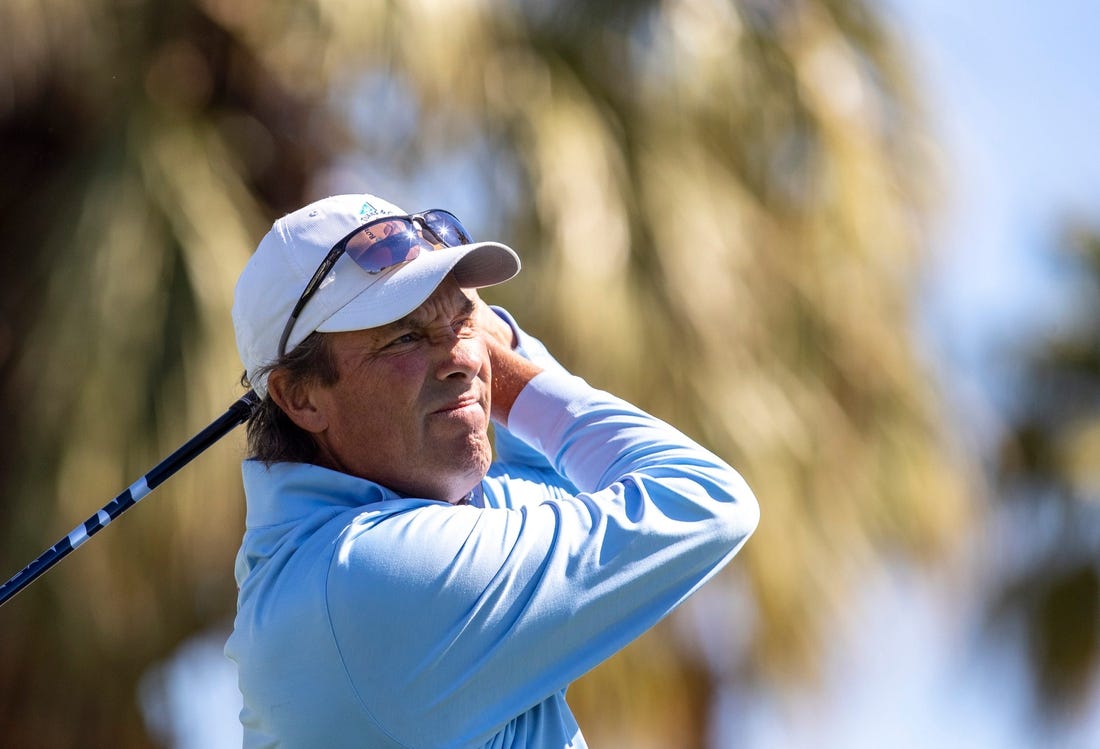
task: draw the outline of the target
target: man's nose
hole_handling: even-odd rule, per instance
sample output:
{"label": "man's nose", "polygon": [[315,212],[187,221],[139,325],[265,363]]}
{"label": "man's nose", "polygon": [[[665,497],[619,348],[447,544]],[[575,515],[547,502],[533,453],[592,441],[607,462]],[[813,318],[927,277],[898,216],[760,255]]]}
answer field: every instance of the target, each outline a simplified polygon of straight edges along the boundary
{"label": "man's nose", "polygon": [[442,351],[442,359],[438,371],[439,380],[452,377],[474,378],[479,373],[484,365],[486,355],[484,345],[480,338],[476,336],[466,336],[452,335],[437,344]]}

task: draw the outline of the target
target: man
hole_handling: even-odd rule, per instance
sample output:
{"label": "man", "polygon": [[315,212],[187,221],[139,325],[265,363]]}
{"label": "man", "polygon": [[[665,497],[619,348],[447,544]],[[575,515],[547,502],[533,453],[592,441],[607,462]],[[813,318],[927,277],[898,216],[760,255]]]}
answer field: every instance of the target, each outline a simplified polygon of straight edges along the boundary
{"label": "man", "polygon": [[[566,686],[649,628],[730,560],[755,527],[759,511],[749,488],[729,466],[664,423],[566,373],[506,312],[484,306],[474,289],[504,282],[519,271],[514,251],[498,243],[475,243],[453,214],[437,210],[411,216],[375,195],[324,199],[278,220],[260,244],[238,282],[233,319],[248,382],[264,400],[248,426],[250,458],[243,465],[248,525],[235,568],[240,591],[235,628],[225,650],[238,663],[246,747],[584,747],[584,741],[565,700]],[[496,463],[487,433],[490,418],[496,423]]]}

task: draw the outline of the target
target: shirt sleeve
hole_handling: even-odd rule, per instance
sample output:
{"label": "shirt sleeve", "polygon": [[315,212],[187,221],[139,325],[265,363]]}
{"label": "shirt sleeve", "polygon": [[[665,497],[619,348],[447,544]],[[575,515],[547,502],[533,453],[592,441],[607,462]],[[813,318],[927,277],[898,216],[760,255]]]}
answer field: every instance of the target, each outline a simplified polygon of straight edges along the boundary
{"label": "shirt sleeve", "polygon": [[478,745],[508,721],[561,690],[649,628],[728,562],[755,528],[759,516],[756,501],[742,478],[728,465],[669,426],[630,405],[560,371],[544,371],[520,393],[509,419],[515,436],[533,447],[580,491],[574,495],[508,509],[484,509],[428,503],[385,516],[364,514],[339,538],[327,588],[331,626],[351,683],[375,723],[407,746]]}

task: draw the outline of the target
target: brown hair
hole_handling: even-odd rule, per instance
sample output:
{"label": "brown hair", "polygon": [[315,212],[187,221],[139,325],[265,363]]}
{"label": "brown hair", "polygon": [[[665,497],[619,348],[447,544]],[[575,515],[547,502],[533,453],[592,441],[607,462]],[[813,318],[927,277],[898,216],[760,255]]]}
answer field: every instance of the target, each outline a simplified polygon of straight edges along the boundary
{"label": "brown hair", "polygon": [[[312,463],[316,457],[317,447],[312,435],[295,424],[267,393],[246,423],[248,458],[261,461],[268,465],[277,462],[293,462]],[[291,388],[310,383],[332,386],[338,379],[338,371],[329,339],[325,334],[314,332],[291,351],[285,354],[277,361],[258,370],[257,377],[281,369],[287,373]],[[249,387],[247,372],[242,377],[242,385]]]}

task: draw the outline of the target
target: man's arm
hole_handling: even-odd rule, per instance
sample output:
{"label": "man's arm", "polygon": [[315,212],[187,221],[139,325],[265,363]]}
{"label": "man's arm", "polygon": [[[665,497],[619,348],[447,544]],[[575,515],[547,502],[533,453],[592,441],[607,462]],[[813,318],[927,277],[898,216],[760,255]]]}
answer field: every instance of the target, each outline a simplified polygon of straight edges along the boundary
{"label": "man's arm", "polygon": [[[497,459],[491,472],[498,477],[507,476],[514,480],[518,472],[526,480],[541,481],[553,488],[550,495],[574,494],[576,490],[568,481],[556,473],[544,456],[511,433],[500,419],[494,423],[494,445]],[[568,373],[546,349],[541,342],[522,330],[511,315],[504,308],[483,306],[481,313],[484,317],[480,321],[484,331],[493,337],[497,343],[528,360],[544,370]],[[513,480],[500,485],[511,495],[516,494],[506,489],[519,487]],[[506,356],[508,352],[498,352],[498,358]],[[496,383],[498,387],[505,383],[502,379]],[[534,496],[527,492],[519,492],[524,496]],[[501,398],[512,400],[508,395]]]}
{"label": "man's arm", "polygon": [[509,414],[516,398],[529,381],[544,369],[515,351],[516,340],[513,328],[491,308],[479,301],[479,321],[490,359],[492,395],[491,400],[491,418],[506,428]]}

